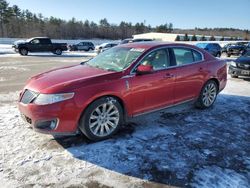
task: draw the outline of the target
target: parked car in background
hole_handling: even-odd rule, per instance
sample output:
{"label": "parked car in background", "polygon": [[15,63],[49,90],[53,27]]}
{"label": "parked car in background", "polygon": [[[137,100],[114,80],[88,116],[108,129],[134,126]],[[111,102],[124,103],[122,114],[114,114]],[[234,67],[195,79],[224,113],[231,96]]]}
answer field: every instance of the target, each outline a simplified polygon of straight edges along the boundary
{"label": "parked car in background", "polygon": [[52,43],[50,38],[44,37],[38,37],[34,38],[28,39],[24,41],[16,41],[12,47],[14,48],[14,50],[22,55],[28,55],[29,52],[51,52],[57,55],[61,55],[63,51],[67,51],[67,44],[65,43]]}
{"label": "parked car in background", "polygon": [[139,39],[135,39],[129,38],[131,39],[125,39],[120,42],[120,44],[125,44],[135,42],[146,42],[155,41],[152,39],[142,39],[144,38]]}
{"label": "parked car in background", "polygon": [[141,38],[136,38],[138,39],[133,39],[132,42],[146,42],[155,41],[153,39]]}
{"label": "parked car in background", "polygon": [[122,45],[120,44],[126,44],[132,42],[133,39],[132,38],[128,38],[123,40],[118,44]]}
{"label": "parked car in background", "polygon": [[200,48],[205,50],[211,54],[216,57],[220,57],[221,55],[221,46],[217,43],[197,43],[196,46]]}
{"label": "parked car in background", "polygon": [[245,46],[244,44],[240,42],[238,43],[231,43],[227,44],[223,47],[221,51],[222,51],[222,54],[224,54],[228,57],[230,57],[232,55],[237,55],[237,56],[242,54],[246,48],[246,44]]}
{"label": "parked car in background", "polygon": [[55,134],[74,134],[80,131],[90,139],[96,141],[105,139],[110,137],[117,132],[120,126],[129,118],[187,102],[193,101],[196,107],[204,109],[211,107],[214,103],[219,92],[225,88],[227,79],[227,69],[226,62],[218,59],[214,57],[205,51],[192,45],[171,43],[131,43],[118,46],[104,52],[85,63],[68,67],[56,69],[30,78],[20,94],[18,105],[23,118],[27,123],[37,131],[44,133]]}
{"label": "parked car in background", "polygon": [[125,39],[121,41],[120,44],[124,44],[136,42],[146,42],[155,41],[152,39]]}
{"label": "parked car in background", "polygon": [[95,48],[94,44],[91,42],[80,42],[77,44],[69,45],[68,47],[70,51],[82,51],[80,50],[87,51],[94,50]]}
{"label": "parked car in background", "polygon": [[103,52],[113,47],[119,45],[116,43],[104,43],[100,45],[95,47],[96,52],[99,53]]}
{"label": "parked car in background", "polygon": [[228,71],[232,78],[238,78],[240,76],[250,76],[250,49],[244,52],[243,55],[238,58],[234,61],[231,62],[229,66],[229,71]]}

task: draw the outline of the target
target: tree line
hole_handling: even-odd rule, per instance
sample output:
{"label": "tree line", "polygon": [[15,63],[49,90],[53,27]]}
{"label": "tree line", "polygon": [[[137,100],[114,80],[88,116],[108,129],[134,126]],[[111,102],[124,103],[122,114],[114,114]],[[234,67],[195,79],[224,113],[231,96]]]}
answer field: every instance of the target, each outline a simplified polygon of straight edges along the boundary
{"label": "tree line", "polygon": [[67,21],[59,18],[52,17],[46,18],[41,13],[37,14],[33,13],[28,10],[21,10],[17,5],[9,6],[8,2],[4,0],[0,0],[0,37],[23,38],[28,38],[34,36],[46,36],[57,39],[70,39],[87,38],[117,39],[121,39],[128,38],[135,34],[143,33],[148,32],[173,32],[173,23],[168,23],[157,26],[153,28],[149,25],[147,25],[143,22],[134,24],[127,22],[122,21],[119,25],[109,23],[106,18],[102,19],[97,23],[88,20],[82,21],[77,20],[73,18]]}
{"label": "tree line", "polygon": [[22,10],[16,5],[10,6],[6,0],[0,0],[0,37],[19,38],[28,38],[36,36],[47,36],[54,39],[89,39],[94,38],[107,39],[111,39],[115,40],[118,39],[131,38],[133,34],[138,34],[150,32],[172,33],[170,32],[179,33],[186,33],[194,35],[193,40],[195,40],[197,35],[207,35],[214,36],[218,35],[223,36],[232,36],[244,38],[249,40],[249,30],[244,30],[229,28],[217,28],[213,29],[205,28],[204,29],[196,28],[194,30],[190,30],[174,29],[172,23],[167,23],[159,25],[155,27],[148,25],[144,22],[133,24],[130,22],[121,21],[120,24],[115,24],[109,23],[106,18],[102,19],[97,23],[87,20],[81,21],[74,18],[68,20],[64,20],[59,18],[53,17],[44,17],[40,12],[39,14],[33,13],[28,10]]}

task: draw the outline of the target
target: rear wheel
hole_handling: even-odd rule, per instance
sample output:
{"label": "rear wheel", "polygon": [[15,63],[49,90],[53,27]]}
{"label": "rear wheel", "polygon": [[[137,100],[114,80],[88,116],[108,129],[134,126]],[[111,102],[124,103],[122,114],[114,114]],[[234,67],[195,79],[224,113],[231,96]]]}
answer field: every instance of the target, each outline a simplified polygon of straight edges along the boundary
{"label": "rear wheel", "polygon": [[106,139],[110,137],[117,132],[120,126],[123,122],[123,110],[120,103],[114,98],[112,97],[104,97],[95,101],[91,104],[89,106],[86,110],[80,121],[79,129],[90,139],[94,141],[96,141]]}
{"label": "rear wheel", "polygon": [[217,83],[213,80],[209,80],[203,87],[201,91],[198,99],[196,103],[196,107],[203,109],[211,107],[215,101],[218,93],[218,88]]}
{"label": "rear wheel", "polygon": [[221,57],[221,53],[219,51],[216,55],[216,57],[219,57],[217,58]]}
{"label": "rear wheel", "polygon": [[23,48],[19,49],[19,51],[20,55],[24,56],[28,55],[28,50],[26,48]]}
{"label": "rear wheel", "polygon": [[61,55],[62,54],[62,50],[60,49],[56,49],[54,53],[57,55]]}

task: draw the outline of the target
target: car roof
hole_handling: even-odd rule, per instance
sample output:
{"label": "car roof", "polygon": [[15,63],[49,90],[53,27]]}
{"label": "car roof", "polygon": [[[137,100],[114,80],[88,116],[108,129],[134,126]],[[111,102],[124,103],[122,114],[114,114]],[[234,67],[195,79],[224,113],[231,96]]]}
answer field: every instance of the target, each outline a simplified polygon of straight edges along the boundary
{"label": "car roof", "polygon": [[32,39],[49,39],[49,37],[32,37],[34,38],[29,38]]}

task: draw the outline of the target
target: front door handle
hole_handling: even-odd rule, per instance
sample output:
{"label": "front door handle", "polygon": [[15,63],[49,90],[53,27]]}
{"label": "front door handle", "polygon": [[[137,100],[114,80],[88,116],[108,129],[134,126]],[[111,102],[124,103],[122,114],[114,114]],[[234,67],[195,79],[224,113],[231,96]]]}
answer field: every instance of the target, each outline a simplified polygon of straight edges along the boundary
{"label": "front door handle", "polygon": [[167,73],[169,74],[164,75],[165,80],[166,79],[173,78],[174,76],[175,75],[171,74]]}

